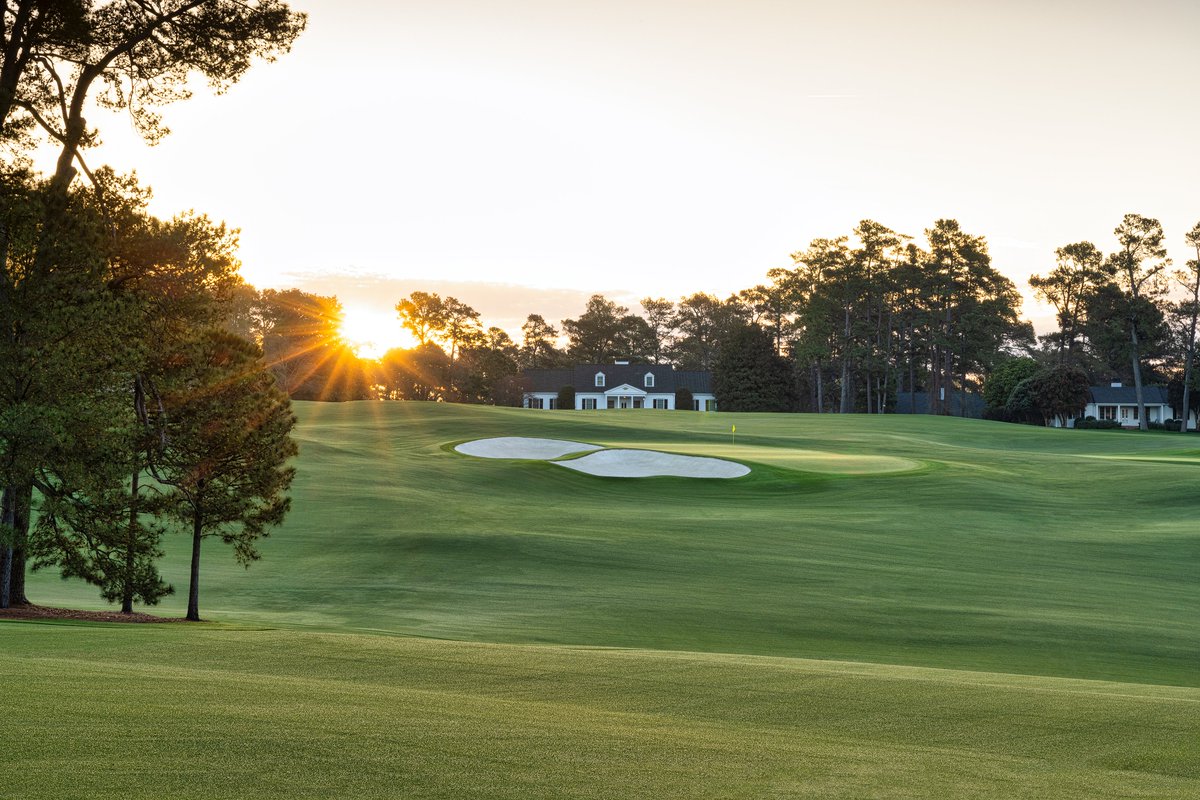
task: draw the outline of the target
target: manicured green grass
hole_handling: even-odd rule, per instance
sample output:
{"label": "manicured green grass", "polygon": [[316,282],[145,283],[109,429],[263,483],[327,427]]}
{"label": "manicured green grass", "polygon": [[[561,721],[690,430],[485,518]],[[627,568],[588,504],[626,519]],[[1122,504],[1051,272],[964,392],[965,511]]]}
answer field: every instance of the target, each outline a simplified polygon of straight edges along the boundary
{"label": "manicured green grass", "polygon": [[[124,778],[147,796],[582,796],[1013,797],[1196,796],[1200,708],[1200,529],[1200,441],[1175,434],[1047,430],[950,418],[616,412],[543,412],[431,404],[299,404],[301,448],[292,516],[263,546],[264,560],[243,572],[217,543],[205,548],[200,610],[225,627],[0,625],[0,668],[11,678],[23,731],[16,764],[33,778],[16,796],[70,797],[51,780],[79,760],[94,789],[75,796],[113,796]],[[452,452],[457,441],[501,435],[549,437],[731,458],[752,466],[750,476],[730,481],[598,478],[540,462],[474,459]],[[29,588],[35,602],[101,608],[92,590],[39,574]],[[167,576],[185,591],[186,539],[170,541]],[[102,733],[109,720],[138,743],[130,750]],[[143,775],[145,761],[162,761],[160,792]],[[158,613],[182,614],[181,597],[168,600]],[[83,723],[72,710],[76,698],[86,698]]]}
{"label": "manicured green grass", "polygon": [[[1059,431],[948,418],[790,415],[718,415],[680,412],[556,413],[432,404],[300,404],[302,449],[291,517],[264,545],[264,560],[245,572],[215,543],[204,552],[201,610],[211,618],[500,642],[585,644],[854,660],[1200,686],[1200,530],[1200,459],[1191,438],[1106,431]],[[751,476],[739,480],[609,479],[577,474],[552,464],[474,459],[454,453],[448,443],[495,435],[533,435],[728,457],[754,466]],[[37,601],[96,605],[94,591],[46,579],[32,587]],[[169,578],[185,589],[187,537],[172,540]],[[182,615],[183,592],[162,610]]]}
{"label": "manicured green grass", "polygon": [[623,651],[458,643],[391,637],[259,630],[9,624],[4,626],[0,670],[5,676],[5,746],[0,755],[6,796],[60,798],[547,798],[782,797],[813,798],[1194,798],[1200,790],[1200,690],[805,660],[634,650]]}

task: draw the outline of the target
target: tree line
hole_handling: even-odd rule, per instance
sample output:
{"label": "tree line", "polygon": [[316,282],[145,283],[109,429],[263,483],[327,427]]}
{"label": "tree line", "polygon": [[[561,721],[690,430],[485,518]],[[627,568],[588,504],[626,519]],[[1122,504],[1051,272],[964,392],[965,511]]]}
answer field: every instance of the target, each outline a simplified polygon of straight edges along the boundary
{"label": "tree line", "polygon": [[[1059,246],[1054,268],[1029,280],[1035,295],[1056,308],[1057,329],[1039,337],[1021,317],[1018,287],[992,267],[984,237],[966,234],[954,220],[938,220],[926,232],[923,246],[872,221],[862,221],[849,237],[814,240],[807,249],[793,254],[794,268],[770,271],[770,282],[745,291],[727,302],[751,300],[755,313],[746,329],[729,338],[728,351],[715,367],[718,399],[726,410],[792,410],[882,413],[895,410],[898,397],[907,394],[909,412],[916,412],[915,394],[925,395],[929,413],[952,413],[951,398],[958,398],[958,413],[968,413],[963,396],[979,392],[986,404],[984,417],[1037,424],[1061,423],[1083,412],[1091,386],[1117,380],[1134,386],[1140,428],[1149,428],[1143,388],[1150,384],[1167,386],[1170,401],[1183,417],[1200,410],[1194,366],[1200,294],[1200,223],[1184,234],[1183,241],[1197,256],[1173,271],[1159,220],[1128,213],[1114,229],[1115,248],[1107,254],[1090,241]],[[751,390],[749,372],[776,376]]]}
{"label": "tree line", "polygon": [[[887,412],[897,392],[962,387],[1010,353],[1034,341],[1032,327],[1019,319],[1020,295],[1011,281],[992,268],[983,238],[963,232],[954,220],[939,220],[927,232],[927,249],[879,224],[864,220],[849,236],[814,240],[806,250],[793,254],[793,267],[768,271],[768,281],[722,299],[702,291],[678,299],[644,297],[641,315],[599,294],[589,298],[580,316],[563,320],[558,328],[539,314],[528,315],[518,343],[497,327],[483,328],[478,311],[456,299],[418,290],[397,303],[398,322],[418,340],[415,348],[390,352],[376,365],[359,363],[351,393],[327,389],[326,398],[436,399],[513,404],[521,402],[521,370],[624,360],[671,365],[680,370],[728,370],[735,357],[721,358],[723,350],[765,340],[773,358],[786,362],[786,369],[775,369],[780,398],[773,410]],[[294,353],[318,353],[319,330],[335,331],[341,311],[334,298],[308,296],[309,322],[296,321],[291,329],[311,332],[311,345],[292,344]],[[314,386],[343,387],[334,376],[348,349],[328,336],[329,351],[310,358],[323,363]],[[275,294],[260,294],[258,310],[247,313],[248,326],[258,317],[264,350],[272,351]],[[738,382],[727,381],[726,408],[750,407],[733,393]],[[313,396],[310,390],[297,385],[292,396]],[[280,366],[277,373],[286,385],[290,366]],[[760,330],[762,336],[747,336],[746,329]]]}
{"label": "tree line", "polygon": [[[84,155],[100,138],[84,117],[90,102],[126,111],[140,133],[151,143],[167,133],[157,108],[188,95],[191,79],[201,76],[219,90],[238,80],[254,62],[287,52],[306,20],[277,0],[112,0],[9,0],[0,11],[0,362],[0,605],[26,604],[26,570],[49,566],[98,586],[101,596],[131,613],[134,603],[154,604],[173,591],[157,570],[166,531],[185,530],[192,548],[187,617],[198,620],[201,541],[214,537],[231,546],[236,560],[247,565],[258,557],[256,543],[287,514],[295,444],[289,435],[295,421],[287,394],[278,388],[256,343],[233,333],[230,324],[239,286],[236,231],[193,212],[162,220],[147,212],[150,191],[128,175],[89,166]],[[59,155],[49,176],[34,172],[30,154],[41,141],[56,145]]]}
{"label": "tree line", "polygon": [[[415,348],[392,350],[377,362],[358,359],[336,335],[342,311],[335,298],[269,290],[249,297],[241,331],[262,341],[280,381],[296,397],[306,399],[412,399],[519,405],[524,391],[523,370],[625,360],[712,371],[721,408],[731,410],[805,411],[819,413],[968,413],[967,397],[981,396],[989,418],[1042,424],[1081,412],[1090,385],[1115,380],[1166,385],[1176,406],[1200,406],[1193,370],[1200,260],[1188,260],[1186,269],[1170,271],[1160,223],[1131,213],[1113,231],[1118,247],[1107,256],[1089,241],[1058,247],[1055,268],[1029,280],[1035,294],[1057,308],[1058,329],[1039,337],[1022,317],[1019,287],[993,267],[985,237],[965,232],[955,219],[936,220],[920,242],[867,219],[843,236],[815,239],[791,256],[791,267],[768,270],[766,281],[723,298],[700,291],[677,300],[643,297],[639,314],[603,296],[591,296],[580,315],[554,325],[539,314],[528,314],[519,342],[497,327],[484,328],[477,310],[455,298],[416,290],[396,304],[397,322],[419,342]],[[1200,224],[1184,237],[1200,258]]]}
{"label": "tree line", "polygon": [[[1136,214],[1126,214],[1113,231],[1117,247],[1107,255],[1091,241],[1076,242],[1057,248],[1054,268],[1029,280],[1038,297],[1055,307],[1058,329],[1040,339],[1040,347],[1026,355],[1036,361],[1039,369],[1086,375],[1093,381],[1118,380],[1134,384],[1140,429],[1148,429],[1143,388],[1149,383],[1168,386],[1171,402],[1184,418],[1199,409],[1194,370],[1196,330],[1200,296],[1200,222],[1183,235],[1183,241],[1197,256],[1175,270],[1166,250],[1166,236],[1159,220]],[[1022,404],[1007,402],[1006,407],[1019,413]],[[1186,421],[1178,427],[1186,431]]]}

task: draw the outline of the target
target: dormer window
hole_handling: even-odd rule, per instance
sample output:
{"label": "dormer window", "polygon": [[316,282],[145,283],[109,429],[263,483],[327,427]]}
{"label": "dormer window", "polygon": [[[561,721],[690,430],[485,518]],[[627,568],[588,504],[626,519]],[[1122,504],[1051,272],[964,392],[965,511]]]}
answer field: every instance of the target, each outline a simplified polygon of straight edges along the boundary
{"label": "dormer window", "polygon": [[602,372],[598,372],[595,377],[595,387],[605,387],[605,374]]}
{"label": "dormer window", "polygon": [[646,373],[644,380],[644,388],[653,388],[655,385],[655,376],[651,373]]}

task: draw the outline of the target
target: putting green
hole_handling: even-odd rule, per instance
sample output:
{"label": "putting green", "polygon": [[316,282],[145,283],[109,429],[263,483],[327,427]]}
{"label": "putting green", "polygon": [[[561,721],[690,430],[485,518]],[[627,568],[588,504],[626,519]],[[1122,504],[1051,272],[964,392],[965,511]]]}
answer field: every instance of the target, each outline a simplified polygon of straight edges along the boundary
{"label": "putting green", "polygon": [[677,443],[668,446],[676,452],[725,458],[733,458],[735,453],[739,460],[763,464],[790,470],[835,475],[866,475],[908,471],[920,468],[924,465],[917,460],[888,455],[865,453],[848,453],[814,449],[792,448],[751,444]]}

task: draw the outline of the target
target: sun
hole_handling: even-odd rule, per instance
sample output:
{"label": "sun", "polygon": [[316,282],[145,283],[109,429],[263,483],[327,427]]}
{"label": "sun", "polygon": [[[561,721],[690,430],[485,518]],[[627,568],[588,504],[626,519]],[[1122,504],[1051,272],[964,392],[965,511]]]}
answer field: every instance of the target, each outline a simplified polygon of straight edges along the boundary
{"label": "sun", "polygon": [[342,337],[360,358],[375,360],[380,358],[389,350],[395,348],[410,348],[415,346],[416,342],[411,333],[403,328],[394,311],[385,311],[359,306],[349,306],[344,308],[340,331]]}

